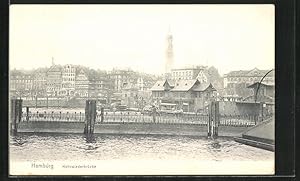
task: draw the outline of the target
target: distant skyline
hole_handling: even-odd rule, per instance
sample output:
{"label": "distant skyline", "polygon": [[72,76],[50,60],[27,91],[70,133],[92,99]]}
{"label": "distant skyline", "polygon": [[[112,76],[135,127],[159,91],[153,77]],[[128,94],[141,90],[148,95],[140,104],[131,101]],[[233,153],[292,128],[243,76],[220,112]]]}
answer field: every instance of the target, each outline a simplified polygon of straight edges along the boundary
{"label": "distant skyline", "polygon": [[275,62],[275,13],[273,5],[10,5],[10,45],[9,60],[11,69],[28,69],[51,66],[53,56],[55,64],[70,64],[81,65],[95,69],[108,70],[114,68],[129,68],[137,71],[159,75],[164,73],[167,43],[166,39],[170,26],[173,37],[174,55],[174,68],[178,68],[196,65],[213,66],[217,68],[222,75],[234,70],[249,70],[255,68],[268,70],[274,68]]}

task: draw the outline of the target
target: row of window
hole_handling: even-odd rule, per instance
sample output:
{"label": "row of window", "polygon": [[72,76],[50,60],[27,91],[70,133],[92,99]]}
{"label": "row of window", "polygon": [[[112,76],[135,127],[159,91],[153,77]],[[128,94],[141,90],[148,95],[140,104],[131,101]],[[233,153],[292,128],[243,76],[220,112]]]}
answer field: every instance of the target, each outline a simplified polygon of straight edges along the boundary
{"label": "row of window", "polygon": [[62,77],[63,76],[75,76],[75,73],[63,73]]}
{"label": "row of window", "polygon": [[63,78],[63,81],[75,81],[75,78]]}
{"label": "row of window", "polygon": [[[182,92],[172,92],[170,96],[174,97],[187,98],[192,98],[190,97],[197,98],[201,98],[203,96],[209,97],[210,95],[210,93],[208,92],[203,93],[201,92],[194,92],[192,95],[188,93]],[[153,92],[152,95],[154,97],[162,97],[166,96],[166,93],[164,92]],[[168,94],[170,94],[169,92]]]}
{"label": "row of window", "polygon": [[12,80],[12,83],[16,82],[17,83],[32,83],[34,81],[32,80]]}
{"label": "row of window", "polygon": [[[251,78],[245,77],[242,78],[238,77],[230,77],[226,79],[229,81],[260,81],[261,77],[249,77]],[[267,77],[263,79],[265,80],[263,81],[273,81],[274,79],[269,77]]]}
{"label": "row of window", "polygon": [[184,75],[188,76],[192,76],[192,71],[183,71],[185,72],[181,71],[175,71],[177,72],[172,72],[172,76],[186,76]]}

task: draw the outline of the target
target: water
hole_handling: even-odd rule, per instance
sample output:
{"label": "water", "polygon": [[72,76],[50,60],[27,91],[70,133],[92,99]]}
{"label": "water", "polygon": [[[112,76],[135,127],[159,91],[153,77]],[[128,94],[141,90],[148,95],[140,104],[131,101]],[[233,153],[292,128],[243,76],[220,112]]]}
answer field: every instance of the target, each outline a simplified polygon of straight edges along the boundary
{"label": "water", "polygon": [[10,138],[10,160],[13,161],[68,161],[109,160],[137,160],[141,159],[158,160],[180,160],[184,159],[193,160],[200,160],[221,161],[225,160],[240,161],[269,161],[274,159],[274,152],[264,150],[235,142],[232,138],[219,138],[214,140],[203,137],[159,136],[125,135],[109,135],[97,136],[94,143],[88,143],[83,135],[36,135],[24,134]]}

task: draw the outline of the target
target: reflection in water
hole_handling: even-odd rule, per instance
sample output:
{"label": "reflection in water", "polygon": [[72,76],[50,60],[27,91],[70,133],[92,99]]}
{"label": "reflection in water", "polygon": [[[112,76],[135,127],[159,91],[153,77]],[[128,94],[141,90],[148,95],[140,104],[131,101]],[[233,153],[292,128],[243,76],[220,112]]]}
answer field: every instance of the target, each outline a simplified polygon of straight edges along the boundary
{"label": "reflection in water", "polygon": [[30,161],[39,160],[96,160],[123,159],[160,159],[164,160],[169,159],[186,159],[209,160],[221,161],[222,160],[273,160],[274,156],[273,152],[268,151],[252,147],[238,143],[229,138],[208,139],[203,137],[159,136],[125,135],[103,135],[95,137],[91,140],[87,140],[84,135],[34,135],[24,134],[10,138],[10,155],[12,160],[26,160]]}
{"label": "reflection in water", "polygon": [[217,140],[214,140],[211,144],[212,148],[218,151],[220,151],[221,145]]}

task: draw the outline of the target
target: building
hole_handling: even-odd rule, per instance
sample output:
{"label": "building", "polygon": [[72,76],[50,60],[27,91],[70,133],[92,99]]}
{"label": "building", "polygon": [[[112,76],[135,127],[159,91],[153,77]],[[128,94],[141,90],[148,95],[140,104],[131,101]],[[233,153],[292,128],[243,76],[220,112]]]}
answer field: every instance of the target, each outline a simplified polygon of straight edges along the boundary
{"label": "building", "polygon": [[89,97],[89,82],[88,75],[84,69],[80,69],[78,72],[78,73],[75,79],[75,97]]}
{"label": "building", "polygon": [[112,82],[113,80],[113,90],[117,92],[122,92],[120,91],[128,85],[128,84],[133,83],[137,80],[135,80],[137,75],[137,74],[131,70],[121,70],[113,69],[109,74],[109,78]]}
{"label": "building", "polygon": [[97,98],[98,99],[103,101],[101,102],[105,102],[107,101],[108,91],[110,91],[108,88],[108,83],[107,76],[106,74],[102,74],[93,70],[89,70],[88,76],[89,82],[89,97]]}
{"label": "building", "polygon": [[49,69],[46,74],[47,75],[46,80],[47,80],[46,84],[46,88],[47,96],[50,96],[55,97],[61,95],[60,90],[61,92],[62,84],[62,66],[53,64]]}
{"label": "building", "polygon": [[[242,97],[246,97],[250,95],[251,95],[251,90],[247,88],[250,85],[256,82],[259,82],[262,78],[269,70],[260,70],[256,68],[255,68],[251,70],[246,70],[232,71],[227,74],[224,75],[224,89],[226,89],[226,94],[229,95],[237,95]],[[268,84],[274,84],[274,78],[275,80],[274,72],[272,71],[264,78],[264,82]]]}
{"label": "building", "polygon": [[21,98],[33,96],[32,89],[33,87],[34,77],[31,73],[27,73],[19,71],[14,70],[10,72],[10,78],[9,85],[10,89],[9,90],[12,97]]}
{"label": "building", "polygon": [[161,108],[164,107],[173,106],[174,109],[182,109],[189,112],[199,111],[203,111],[209,104],[213,99],[213,92],[217,90],[211,85],[213,84],[205,82],[201,83],[198,79],[194,79],[190,80],[182,80],[176,81],[164,80],[160,80],[155,83],[151,89],[152,93],[152,97],[154,104],[158,104]]}
{"label": "building", "polygon": [[47,87],[47,69],[40,68],[40,69],[35,70],[33,73],[33,79],[34,77],[32,91],[33,92],[35,96],[42,97],[46,97]]}
{"label": "building", "polygon": [[102,102],[106,102],[107,100],[109,87],[108,86],[108,82],[107,75],[104,73],[100,73],[94,70],[89,69],[79,68],[76,75],[75,82],[75,97],[84,98],[95,98],[99,100],[102,100]]}
{"label": "building", "polygon": [[207,68],[208,67],[200,66],[195,66],[197,67],[186,68],[176,69],[172,69],[171,72],[171,79],[176,81],[179,80],[192,80],[196,79],[200,81],[201,82],[207,82],[208,80],[207,75],[204,74],[206,74],[205,71]]}
{"label": "building", "polygon": [[64,66],[62,70],[62,85],[60,93],[61,96],[74,96],[75,94],[75,86],[76,70],[75,66],[68,64]]}
{"label": "building", "polygon": [[244,101],[259,102],[274,102],[275,100],[275,85],[272,83],[267,83],[263,81],[262,83],[256,82],[248,86],[249,89],[252,89],[252,95],[244,99]]}

